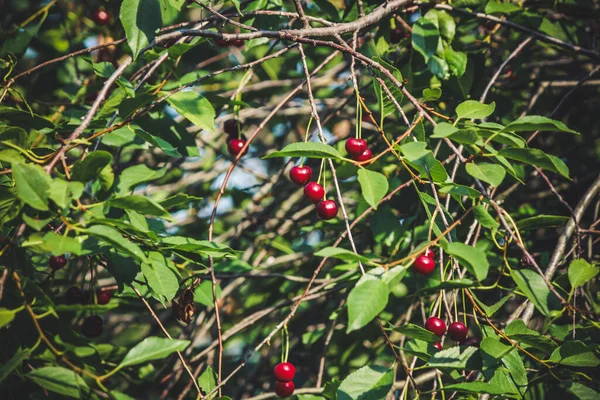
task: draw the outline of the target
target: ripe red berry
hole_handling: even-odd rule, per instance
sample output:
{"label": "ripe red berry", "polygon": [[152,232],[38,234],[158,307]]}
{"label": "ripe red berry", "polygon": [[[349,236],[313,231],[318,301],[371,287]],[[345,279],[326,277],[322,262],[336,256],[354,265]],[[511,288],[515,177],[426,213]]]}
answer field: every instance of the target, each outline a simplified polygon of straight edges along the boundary
{"label": "ripe red berry", "polygon": [[404,37],[407,37],[405,30],[401,27],[395,27],[397,28],[391,30],[390,32],[389,39],[390,43],[397,43],[401,41]]}
{"label": "ripe red berry", "polygon": [[364,139],[350,138],[345,143],[345,148],[348,153],[353,159],[359,157],[364,153],[367,148],[367,143]]}
{"label": "ripe red berry", "polygon": [[240,48],[244,46],[245,42],[244,40],[240,39],[236,39],[231,41],[232,46]]}
{"label": "ripe red berry", "polygon": [[433,316],[429,318],[428,318],[425,324],[425,328],[433,333],[439,337],[443,336],[446,332],[446,326],[442,319]]}
{"label": "ripe red berry", "polygon": [[96,294],[97,300],[97,304],[102,305],[103,305],[107,304],[110,300],[112,296],[112,292],[108,290],[107,290],[99,289]]}
{"label": "ripe red berry", "polygon": [[372,153],[370,149],[368,148],[366,148],[364,152],[359,156],[358,157],[354,157],[352,158],[356,161],[362,162],[370,160],[372,157]]}
{"label": "ripe red berry", "polygon": [[288,382],[276,382],[275,387],[275,393],[280,397],[288,397],[292,395],[294,393],[295,387],[294,383],[290,381],[286,381]]}
{"label": "ripe red berry", "polygon": [[58,270],[62,268],[67,264],[67,260],[65,256],[64,255],[60,255],[58,256],[51,256],[49,259],[49,265],[52,270]]}
{"label": "ripe red berry", "polygon": [[94,21],[99,25],[106,25],[110,23],[111,17],[109,13],[105,10],[99,9],[94,12],[93,17]]}
{"label": "ripe red berry", "polygon": [[65,293],[65,302],[70,305],[79,304],[85,304],[85,297],[84,293],[80,288],[73,286],[68,289]]}
{"label": "ripe red berry", "polygon": [[239,129],[241,128],[242,124],[238,120],[234,119],[230,119],[226,121],[225,121],[223,125],[223,130],[229,135],[237,137],[239,133]]}
{"label": "ripe red berry", "polygon": [[295,375],[296,371],[294,365],[288,362],[284,362],[276,365],[274,369],[274,375],[277,381],[284,382],[292,381]]}
{"label": "ripe red berry", "polygon": [[295,183],[299,185],[303,185],[309,182],[312,176],[312,171],[310,167],[306,166],[294,166],[290,171],[289,175],[291,180]]}
{"label": "ripe red berry", "polygon": [[442,346],[441,342],[437,342],[434,344],[434,348],[435,347],[439,350],[443,350],[443,346]]}
{"label": "ripe red berry", "polygon": [[99,316],[94,315],[85,319],[82,324],[80,329],[82,334],[88,337],[93,338],[99,337],[103,331],[103,319]]}
{"label": "ripe red berry", "polygon": [[417,273],[424,275],[428,275],[432,273],[435,268],[435,263],[433,259],[424,255],[419,255],[414,263],[414,268]]}
{"label": "ripe red berry", "polygon": [[304,186],[304,195],[311,201],[315,203],[316,203],[322,200],[325,194],[324,189],[321,185],[315,182],[310,182]]}
{"label": "ripe red berry", "polygon": [[243,139],[232,138],[227,141],[227,145],[229,154],[233,156],[237,156],[242,150],[242,149],[246,143],[247,142]]}
{"label": "ripe red berry", "polygon": [[320,218],[324,220],[328,220],[332,219],[336,217],[338,212],[338,208],[337,203],[333,200],[324,200],[319,202],[317,206],[317,213]]}
{"label": "ripe red berry", "polygon": [[423,255],[432,259],[434,259],[436,254],[432,248],[427,248]]}
{"label": "ripe red berry", "polygon": [[463,323],[459,322],[454,322],[449,325],[448,329],[448,333],[451,339],[455,341],[460,342],[466,339],[468,333],[468,329],[467,328]]}

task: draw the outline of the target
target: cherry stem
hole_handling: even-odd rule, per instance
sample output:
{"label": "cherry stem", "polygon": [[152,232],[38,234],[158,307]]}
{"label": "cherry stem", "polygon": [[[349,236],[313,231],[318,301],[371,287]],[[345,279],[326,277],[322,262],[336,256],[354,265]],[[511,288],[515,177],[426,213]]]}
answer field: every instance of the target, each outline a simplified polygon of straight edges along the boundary
{"label": "cherry stem", "polygon": [[321,178],[323,174],[324,164],[324,159],[321,159],[321,163],[319,171],[318,180],[317,178],[317,183],[319,183],[321,182]]}
{"label": "cherry stem", "polygon": [[358,140],[359,139],[361,135],[362,117],[362,108],[360,102],[360,96],[357,90],[355,90],[356,100],[357,98],[356,107],[356,119],[355,136]]}
{"label": "cherry stem", "polygon": [[310,127],[313,120],[313,118],[312,113],[309,120],[309,121],[307,125],[305,133],[304,142],[308,142],[308,138],[310,130]]}

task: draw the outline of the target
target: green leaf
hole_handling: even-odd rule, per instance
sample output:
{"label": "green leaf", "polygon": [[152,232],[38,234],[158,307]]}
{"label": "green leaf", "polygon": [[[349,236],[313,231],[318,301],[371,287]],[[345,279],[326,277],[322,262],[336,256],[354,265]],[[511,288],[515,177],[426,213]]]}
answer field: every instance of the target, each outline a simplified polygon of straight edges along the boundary
{"label": "green leaf", "polygon": [[417,20],[413,25],[412,30],[412,47],[423,56],[426,62],[436,53],[440,38],[440,33],[436,24],[429,20],[422,17]]}
{"label": "green leaf", "polygon": [[439,29],[440,34],[449,44],[454,39],[456,27],[456,24],[453,18],[445,11],[441,10],[431,9],[425,14],[424,18],[434,23]]}
{"label": "green leaf", "polygon": [[332,146],[318,142],[297,142],[285,146],[282,150],[271,153],[263,157],[263,159],[267,159],[279,157],[296,157],[319,158],[341,159],[342,155]]}
{"label": "green leaf", "polygon": [[72,179],[77,181],[84,182],[90,181],[96,179],[100,173],[100,171],[112,162],[113,156],[108,152],[99,150],[91,153],[84,159],[75,163],[73,167],[72,175]]}
{"label": "green leaf", "polygon": [[0,328],[1,328],[7,325],[14,319],[17,312],[21,310],[18,309],[12,310],[6,308],[0,307]]}
{"label": "green leaf", "polygon": [[128,44],[132,51],[135,60],[142,50],[154,39],[156,31],[161,27],[162,23],[161,10],[159,1],[155,0],[123,0],[120,10],[120,19],[126,34]]}
{"label": "green leaf", "polygon": [[469,198],[476,199],[482,194],[477,190],[467,186],[452,183],[448,183],[440,188],[439,191],[441,193],[445,193],[453,195],[464,196],[471,197]]}
{"label": "green leaf", "polygon": [[572,261],[569,266],[568,273],[568,277],[572,287],[575,288],[583,285],[589,281],[596,276],[600,272],[600,268],[590,265],[586,260],[582,259],[578,259]]}
{"label": "green leaf", "polygon": [[485,312],[487,316],[491,317],[510,299],[515,296],[512,294],[510,294],[502,298],[497,302],[491,306],[488,306],[481,302],[472,291],[471,293],[475,300],[478,304]]}
{"label": "green leaf", "polygon": [[445,80],[450,78],[450,70],[448,65],[445,59],[433,54],[427,63],[429,69],[432,74],[436,77],[440,79]]}
{"label": "green leaf", "polygon": [[505,395],[506,393],[504,388],[492,383],[488,382],[482,382],[478,381],[476,382],[468,382],[446,385],[443,388],[444,391],[449,392],[460,392],[471,393],[479,395],[485,393],[495,395]]}
{"label": "green leaf", "polygon": [[553,352],[548,361],[564,365],[576,367],[597,367],[600,363],[600,359],[597,358],[592,347],[587,346],[586,344],[580,341],[567,341]]}
{"label": "green leaf", "polygon": [[572,382],[568,388],[569,392],[573,394],[577,399],[582,400],[596,400],[600,397],[600,393],[589,387],[585,385],[581,384],[577,382]]}
{"label": "green leaf", "polygon": [[69,253],[72,253],[76,255],[82,255],[82,247],[81,243],[74,238],[65,235],[57,234],[53,232],[47,232],[43,238],[44,242],[43,247],[47,249],[47,251],[56,256]]}
{"label": "green leaf", "polygon": [[506,148],[500,150],[498,153],[500,156],[518,161],[539,167],[539,168],[563,175],[564,177],[569,178],[569,170],[563,161],[556,157],[549,155],[538,149],[528,148]]}
{"label": "green leaf", "polygon": [[211,392],[216,386],[216,376],[212,368],[208,364],[203,372],[198,378],[197,382],[200,387],[205,394]]}
{"label": "green leaf", "polygon": [[30,227],[36,231],[38,232],[44,228],[47,224],[51,222],[54,218],[51,217],[46,219],[38,219],[30,217],[26,214],[22,214],[23,221]]}
{"label": "green leaf", "polygon": [[438,100],[441,96],[443,91],[439,88],[426,88],[422,90],[423,97],[423,101],[426,102]]}
{"label": "green leaf", "polygon": [[552,339],[526,327],[524,321],[520,320],[515,320],[505,327],[505,334],[511,338],[519,342],[533,347],[549,354],[553,352],[558,346]]}
{"label": "green leaf", "polygon": [[494,112],[495,108],[495,102],[488,104],[480,103],[479,101],[471,100],[466,100],[458,105],[455,110],[457,115],[458,119],[479,119],[486,118]]}
{"label": "green leaf", "polygon": [[524,230],[543,228],[552,227],[556,227],[564,225],[570,218],[570,217],[550,215],[539,215],[537,216],[523,219],[516,222],[517,227],[519,231]]}
{"label": "green leaf", "polygon": [[380,400],[386,397],[390,390],[394,381],[394,373],[393,369],[389,369],[382,366],[374,365],[367,365],[348,375],[341,383],[337,390],[337,400]]}
{"label": "green leaf", "polygon": [[507,14],[519,11],[522,9],[517,5],[510,2],[500,2],[497,0],[489,0],[485,8],[485,14]]}
{"label": "green leaf", "polygon": [[16,183],[16,194],[23,202],[40,211],[48,211],[48,192],[51,186],[51,178],[40,166],[31,164],[14,164],[12,170],[13,176]]}
{"label": "green leaf", "polygon": [[514,269],[510,271],[513,279],[518,287],[543,315],[548,315],[550,311],[549,304],[549,298],[557,300],[554,294],[552,294],[542,277],[537,272],[530,270],[516,270]]}
{"label": "green leaf", "polygon": [[59,178],[54,178],[48,193],[49,198],[62,209],[66,208],[74,201],[80,198],[84,190],[84,185],[80,182],[76,182],[66,181]]}
{"label": "green leaf", "polygon": [[347,333],[360,329],[365,326],[381,312],[384,310],[388,300],[389,293],[387,285],[382,281],[378,279],[372,279],[364,282],[354,287],[351,291],[348,297],[348,322]]}
{"label": "green leaf", "polygon": [[433,354],[428,363],[428,366],[434,368],[466,369],[471,359],[478,350],[476,347],[470,347],[457,346],[439,351]]}
{"label": "green leaf", "polygon": [[182,340],[154,337],[148,337],[128,351],[124,358],[118,366],[117,369],[121,369],[127,367],[151,361],[164,359],[174,352],[178,351],[182,351],[190,344],[190,340]]}
{"label": "green leaf", "polygon": [[9,376],[11,372],[21,365],[25,359],[29,358],[31,351],[28,349],[22,350],[24,349],[19,348],[10,359],[0,366],[0,383]]}
{"label": "green leaf", "polygon": [[160,301],[164,303],[169,301],[175,297],[179,288],[179,283],[178,278],[170,266],[170,262],[163,254],[156,252],[151,252],[148,259],[148,262],[142,263],[141,268],[143,274],[147,281],[149,286],[156,295],[155,297]]}
{"label": "green leaf", "polygon": [[215,111],[210,101],[200,94],[193,91],[181,91],[167,98],[167,102],[180,114],[191,122],[196,126],[200,128],[211,132],[215,130]]}
{"label": "green leaf", "polygon": [[86,230],[86,232],[106,242],[125,253],[133,256],[141,261],[145,261],[146,257],[140,247],[136,244],[123,237],[123,235],[117,230],[111,227],[104,225],[93,225]]}
{"label": "green leaf", "polygon": [[387,178],[381,173],[362,168],[358,172],[358,179],[361,189],[363,197],[370,206],[376,210],[379,203],[387,193],[389,188],[389,184]]}
{"label": "green leaf", "polygon": [[486,256],[484,252],[478,248],[470,246],[460,242],[451,242],[453,243],[448,243],[445,250],[449,254],[453,256],[459,261],[461,265],[465,266],[469,272],[473,274],[480,281],[485,280],[488,274],[489,264]]}
{"label": "green leaf", "polygon": [[217,243],[204,240],[198,240],[186,237],[176,236],[171,236],[162,239],[162,244],[167,246],[170,249],[194,253],[198,254],[202,256],[223,257],[229,255],[234,255],[235,253],[231,248]]}
{"label": "green leaf", "polygon": [[177,149],[177,148],[172,145],[168,142],[160,137],[153,135],[142,129],[138,127],[132,128],[137,136],[138,136],[155,147],[159,148],[167,155],[171,157],[180,157],[181,155]]}
{"label": "green leaf", "polygon": [[166,172],[166,167],[161,169],[155,170],[151,169],[144,164],[140,164],[125,169],[119,176],[118,189],[117,193],[120,195],[127,193],[131,188],[139,184],[158,179],[164,176]]}
{"label": "green leaf", "polygon": [[[194,291],[194,301],[202,304],[206,306],[210,306],[214,304],[213,298],[212,287],[212,282],[208,280],[204,280]],[[218,285],[216,285],[216,291],[217,299],[219,299],[221,295],[221,287]]]}
{"label": "green leaf", "polygon": [[461,77],[466,71],[468,60],[467,54],[463,52],[453,50],[451,47],[447,47],[444,54],[444,58],[453,76]]}
{"label": "green leaf", "polygon": [[122,197],[114,198],[108,201],[109,206],[117,208],[133,210],[141,214],[148,215],[152,215],[168,219],[172,219],[171,214],[159,204],[147,197],[136,195],[129,195]]}
{"label": "green leaf", "polygon": [[183,205],[186,205],[192,202],[197,202],[202,200],[202,197],[193,196],[183,193],[178,193],[173,196],[159,202],[159,204],[166,209],[169,209]]}
{"label": "green leaf", "polygon": [[26,377],[42,387],[48,390],[65,396],[79,399],[87,396],[89,392],[89,388],[84,380],[72,370],[66,368],[52,366],[54,367],[44,367],[35,369],[26,374]]}
{"label": "green leaf", "polygon": [[527,131],[557,131],[577,134],[579,133],[568,128],[564,123],[541,116],[530,115],[528,116],[524,116],[509,124],[502,131],[520,132]]}
{"label": "green leaf", "polygon": [[506,174],[506,172],[504,168],[498,165],[489,163],[466,163],[466,169],[467,173],[473,177],[482,181],[486,182],[495,187],[499,186],[502,182]]}
{"label": "green leaf", "polygon": [[396,327],[394,331],[401,333],[412,338],[421,340],[425,341],[429,343],[435,343],[439,341],[439,339],[436,335],[429,331],[417,325],[411,323],[407,323],[407,324]]}
{"label": "green leaf", "polygon": [[323,257],[327,257],[339,259],[345,261],[354,261],[369,262],[370,260],[366,257],[359,254],[356,254],[352,251],[345,249],[337,247],[326,247],[313,254],[316,256]]}
{"label": "green leaf", "polygon": [[497,229],[500,225],[490,214],[483,205],[478,205],[473,208],[474,214],[476,218],[483,227],[490,229]]}

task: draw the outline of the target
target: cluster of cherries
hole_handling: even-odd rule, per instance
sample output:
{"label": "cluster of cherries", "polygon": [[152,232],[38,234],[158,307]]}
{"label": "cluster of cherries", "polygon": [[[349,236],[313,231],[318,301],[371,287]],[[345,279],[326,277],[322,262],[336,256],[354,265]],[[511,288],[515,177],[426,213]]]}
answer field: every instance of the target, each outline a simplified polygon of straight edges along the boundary
{"label": "cluster of cherries", "polygon": [[296,371],[294,365],[288,362],[283,362],[276,365],[274,369],[274,375],[276,380],[275,389],[275,393],[280,397],[288,397],[294,394],[295,386],[293,381]]}
{"label": "cluster of cherries", "polygon": [[372,158],[372,152],[368,147],[367,143],[364,139],[360,138],[351,138],[346,141],[345,146],[346,151],[353,160],[361,162],[367,161]]}
{"label": "cluster of cherries", "polygon": [[325,192],[323,186],[316,182],[310,182],[312,175],[312,169],[307,166],[299,165],[301,166],[294,166],[290,171],[289,175],[291,180],[298,185],[304,185],[304,195],[312,202],[317,204],[317,213],[319,217],[324,220],[329,220],[337,216],[338,210],[337,203],[333,200],[329,200],[325,199]]}
{"label": "cluster of cherries", "polygon": [[[82,334],[88,337],[93,338],[99,337],[103,331],[103,321],[102,317],[96,315],[92,315],[86,318],[85,318],[80,327],[80,330]],[[78,287],[72,285],[65,293],[65,302],[70,305],[79,304],[90,304],[92,297],[89,292],[84,291]],[[48,263],[53,272],[61,269],[67,265],[67,258],[63,255],[51,256]],[[112,292],[105,289],[99,289],[96,293],[96,304],[103,305],[107,304],[110,300],[112,296]]]}
{"label": "cluster of cherries", "polygon": [[[443,320],[437,317],[433,316],[428,318],[425,324],[425,328],[436,335],[436,336],[441,337],[447,333],[453,341],[457,342],[463,345],[467,336],[468,332],[466,325],[460,322],[455,322],[451,323],[447,330],[446,325]],[[442,350],[441,342],[437,342],[434,346],[440,350]]]}
{"label": "cluster of cherries", "polygon": [[228,135],[227,144],[227,148],[230,155],[234,157],[241,153],[242,149],[245,145],[247,141],[244,135],[240,135],[240,130],[242,125],[240,121],[235,119],[230,119],[224,122],[223,129]]}

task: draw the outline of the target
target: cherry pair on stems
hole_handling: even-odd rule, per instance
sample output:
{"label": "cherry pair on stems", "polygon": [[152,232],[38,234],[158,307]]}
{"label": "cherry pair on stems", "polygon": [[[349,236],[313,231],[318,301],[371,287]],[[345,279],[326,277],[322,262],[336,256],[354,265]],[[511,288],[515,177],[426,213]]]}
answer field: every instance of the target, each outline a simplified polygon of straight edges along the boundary
{"label": "cherry pair on stems", "polygon": [[280,397],[288,397],[292,395],[295,389],[295,386],[292,380],[294,378],[296,371],[294,365],[288,362],[283,362],[276,365],[273,372],[276,380],[275,389],[275,393]]}

